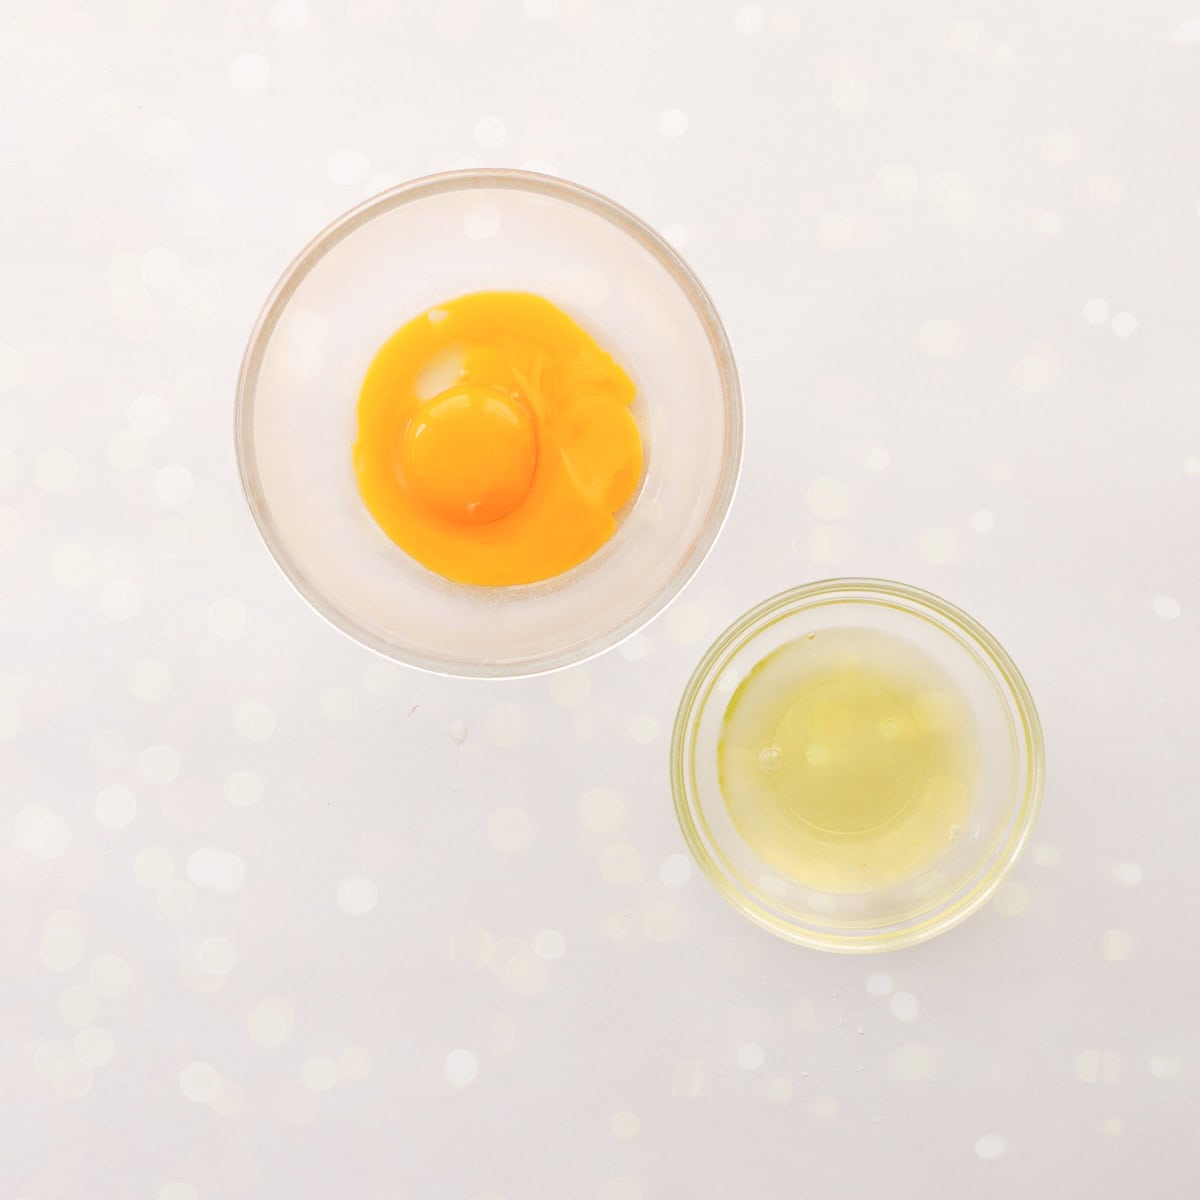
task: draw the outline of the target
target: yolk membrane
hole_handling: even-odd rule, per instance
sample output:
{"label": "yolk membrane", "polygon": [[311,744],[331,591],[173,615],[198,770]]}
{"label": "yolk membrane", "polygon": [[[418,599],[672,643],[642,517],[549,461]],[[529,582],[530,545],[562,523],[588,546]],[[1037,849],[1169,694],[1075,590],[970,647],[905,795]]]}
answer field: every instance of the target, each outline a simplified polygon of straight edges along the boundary
{"label": "yolk membrane", "polygon": [[537,459],[537,443],[532,416],[515,397],[481,385],[463,384],[451,387],[417,409],[403,436],[402,473],[415,498],[447,520],[476,524],[492,522],[510,513],[526,496],[532,483]]}

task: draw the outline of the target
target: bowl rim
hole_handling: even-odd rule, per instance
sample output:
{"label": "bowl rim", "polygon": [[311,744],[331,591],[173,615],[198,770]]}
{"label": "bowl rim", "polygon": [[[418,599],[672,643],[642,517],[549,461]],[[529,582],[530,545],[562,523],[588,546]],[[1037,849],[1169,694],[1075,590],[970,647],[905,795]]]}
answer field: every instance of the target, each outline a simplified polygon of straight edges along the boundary
{"label": "bowl rim", "polygon": [[[990,898],[1018,858],[1030,836],[1040,809],[1044,780],[1044,741],[1040,720],[1031,693],[1015,663],[994,636],[969,614],[937,595],[911,585],[880,578],[848,577],[821,580],[784,590],[759,603],[733,621],[710,645],[689,679],[678,705],[670,750],[671,787],[677,819],[690,852],[705,875],[726,901],[756,924],[783,939],[810,948],[843,953],[875,953],[915,945],[957,926]],[[920,914],[913,923],[852,935],[796,926],[734,884],[706,844],[700,831],[692,779],[696,728],[724,668],[731,657],[777,620],[821,602],[866,602],[896,607],[915,618],[929,620],[919,609],[930,609],[951,626],[951,631],[996,668],[1008,691],[1007,702],[1020,734],[1018,750],[1027,776],[1008,838],[985,876],[951,892],[932,916]]]}
{"label": "bowl rim", "polygon": [[[536,676],[586,662],[622,642],[653,620],[678,596],[711,552],[730,512],[743,460],[744,418],[740,384],[730,341],[708,292],[678,252],[642,219],[598,191],[556,176],[509,168],[471,168],[435,173],[403,182],[364,200],[325,225],[287,265],[258,312],[240,364],[234,411],[234,443],[242,491],[261,537],[273,559],[296,591],[323,619],[355,641],[392,660],[436,675],[467,678],[512,678]],[[531,192],[574,205],[608,221],[650,253],[679,287],[703,326],[719,373],[724,414],[726,451],[708,514],[689,552],[665,587],[622,621],[572,649],[516,662],[462,662],[431,652],[407,651],[372,633],[332,603],[289,554],[259,478],[255,449],[254,398],[265,352],[284,310],[303,280],[330,250],[369,222],[395,208],[450,192],[499,189]]]}

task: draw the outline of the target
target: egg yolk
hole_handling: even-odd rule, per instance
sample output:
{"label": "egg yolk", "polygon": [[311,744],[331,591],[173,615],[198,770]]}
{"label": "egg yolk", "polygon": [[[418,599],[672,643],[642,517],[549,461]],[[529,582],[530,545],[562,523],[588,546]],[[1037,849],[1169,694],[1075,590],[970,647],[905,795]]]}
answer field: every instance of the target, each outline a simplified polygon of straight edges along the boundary
{"label": "egg yolk", "polygon": [[374,356],[360,392],[354,462],[360,492],[369,512],[394,542],[424,566],[454,581],[480,585],[515,585],[551,578],[583,562],[615,533],[615,514],[631,498],[642,473],[642,440],[629,408],[636,391],[626,372],[578,325],[550,302],[529,293],[491,292],[470,294],[436,306],[401,327]]}
{"label": "egg yolk", "polygon": [[415,498],[447,520],[474,524],[495,521],[512,511],[529,492],[537,462],[537,442],[531,416],[516,398],[494,389],[468,383],[450,388],[420,406],[409,421],[402,439],[402,473]]}

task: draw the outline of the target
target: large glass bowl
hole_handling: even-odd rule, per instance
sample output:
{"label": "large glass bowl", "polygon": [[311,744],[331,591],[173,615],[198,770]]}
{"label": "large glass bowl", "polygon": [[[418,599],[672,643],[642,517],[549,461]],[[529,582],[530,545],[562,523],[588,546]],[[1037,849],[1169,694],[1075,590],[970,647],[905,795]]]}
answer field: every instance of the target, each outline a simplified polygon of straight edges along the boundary
{"label": "large glass bowl", "polygon": [[[956,925],[986,901],[1015,861],[1033,826],[1041,798],[1044,750],[1040,725],[1031,695],[1014,663],[995,639],[970,616],[932,594],[897,583],[866,579],[842,579],[814,583],[777,595],[745,614],[718,638],[698,666],[683,695],[675,725],[671,755],[673,797],[683,833],[700,867],[731,904],[770,932],[805,946],[844,952],[882,951],[921,942]],[[718,746],[728,703],[736,688],[767,655],[795,639],[837,628],[863,628],[903,638],[936,661],[966,698],[976,724],[979,743],[978,785],[964,827],[940,858],[910,878],[872,891],[820,892],[765,864],[742,839],[727,809],[718,777]]]}
{"label": "large glass bowl", "polygon": [[[741,458],[743,410],[729,341],[706,292],[676,252],[639,219],[594,191],[558,179],[520,171],[474,170],[446,173],[395,187],[343,215],[316,237],[287,269],[264,306],[248,344],[237,389],[236,440],[241,477],[254,518],[271,553],[300,593],[336,627],[385,655],[418,667],[461,676],[518,676],[555,669],[595,655],[640,628],[679,592],[711,548],[730,506]],[[424,569],[389,540],[366,511],[357,490],[351,455],[360,385],[374,353],[399,326],[431,306],[465,293],[491,289],[532,291],[562,307],[626,368],[639,390],[634,409],[645,447],[645,473],[635,497],[619,515],[615,536],[586,563],[550,581],[521,587],[483,588],[452,583]]]}

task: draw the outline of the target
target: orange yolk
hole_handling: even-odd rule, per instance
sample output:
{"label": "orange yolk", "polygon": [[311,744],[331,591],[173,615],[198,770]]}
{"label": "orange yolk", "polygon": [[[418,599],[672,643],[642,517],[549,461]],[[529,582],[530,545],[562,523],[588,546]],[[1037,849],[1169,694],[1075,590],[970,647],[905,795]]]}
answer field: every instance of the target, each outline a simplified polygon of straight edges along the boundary
{"label": "orange yolk", "polygon": [[454,581],[480,585],[525,584],[556,576],[584,561],[611,537],[616,527],[614,515],[632,496],[643,470],[641,437],[629,409],[636,390],[625,372],[568,316],[546,300],[528,293],[493,292],[468,295],[435,307],[401,327],[380,349],[367,372],[359,399],[354,464],[361,495],[372,516],[395,543],[428,568]]}
{"label": "orange yolk", "polygon": [[447,521],[480,524],[494,521],[510,513],[529,493],[537,461],[537,441],[531,416],[516,398],[492,388],[466,383],[452,387],[417,408],[403,435],[401,472],[415,498]]}

